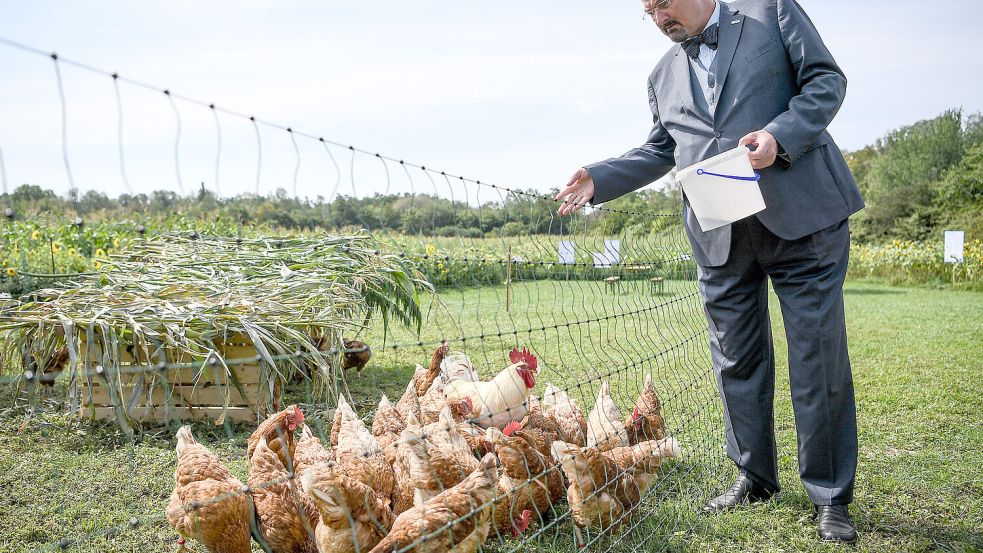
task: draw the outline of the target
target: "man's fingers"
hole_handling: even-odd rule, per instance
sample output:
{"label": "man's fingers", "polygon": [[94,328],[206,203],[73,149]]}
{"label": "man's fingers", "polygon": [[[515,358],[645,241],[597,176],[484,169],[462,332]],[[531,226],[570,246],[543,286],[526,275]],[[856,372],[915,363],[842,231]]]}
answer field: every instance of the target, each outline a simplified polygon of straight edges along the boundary
{"label": "man's fingers", "polygon": [[559,201],[560,200],[571,201],[571,200],[577,192],[576,188],[569,184],[568,187],[556,195],[554,199]]}
{"label": "man's fingers", "polygon": [[561,215],[567,215],[586,205],[593,196],[593,184],[590,173],[585,168],[580,168],[572,176],[564,189],[554,196],[554,200],[564,202],[556,211]]}
{"label": "man's fingers", "polygon": [[572,187],[575,186],[571,183],[568,183],[565,188],[558,193],[554,198],[556,200],[561,200],[565,197],[571,195],[574,191]]}
{"label": "man's fingers", "polygon": [[554,198],[554,200],[561,200],[565,196],[572,194],[573,192],[570,188],[578,184],[582,177],[583,170],[580,169],[573,174],[568,181],[565,189],[560,191]]}
{"label": "man's fingers", "polygon": [[557,210],[560,215],[567,215],[585,206],[587,201],[579,196],[573,195],[566,199],[564,204]]}

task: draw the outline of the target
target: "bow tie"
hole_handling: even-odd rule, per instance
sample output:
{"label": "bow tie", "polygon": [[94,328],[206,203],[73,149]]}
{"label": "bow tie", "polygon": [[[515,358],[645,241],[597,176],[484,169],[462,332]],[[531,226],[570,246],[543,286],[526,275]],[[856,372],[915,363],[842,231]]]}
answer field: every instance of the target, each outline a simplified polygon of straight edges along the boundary
{"label": "bow tie", "polygon": [[715,23],[705,29],[701,34],[689,38],[682,42],[682,47],[689,57],[695,59],[699,57],[700,49],[700,44],[706,44],[712,50],[716,50],[718,45],[718,25]]}

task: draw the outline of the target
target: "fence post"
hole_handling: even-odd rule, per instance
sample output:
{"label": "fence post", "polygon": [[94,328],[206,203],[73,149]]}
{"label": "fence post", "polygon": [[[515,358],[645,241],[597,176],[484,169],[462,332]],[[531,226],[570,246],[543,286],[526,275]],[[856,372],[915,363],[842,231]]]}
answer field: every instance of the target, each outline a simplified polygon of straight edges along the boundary
{"label": "fence post", "polygon": [[510,289],[511,285],[512,257],[512,249],[511,244],[508,249],[507,273],[506,280],[506,312],[509,312],[510,308]]}

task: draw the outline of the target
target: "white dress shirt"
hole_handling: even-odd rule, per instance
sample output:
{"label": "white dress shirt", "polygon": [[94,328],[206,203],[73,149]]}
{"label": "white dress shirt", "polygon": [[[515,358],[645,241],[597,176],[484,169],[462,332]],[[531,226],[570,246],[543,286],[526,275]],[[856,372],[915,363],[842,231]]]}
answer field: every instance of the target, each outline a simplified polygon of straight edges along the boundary
{"label": "white dress shirt", "polygon": [[[710,74],[710,70],[716,54],[716,50],[710,48],[705,44],[701,44],[698,58],[694,59],[690,58],[691,67],[699,83],[706,101],[712,115],[714,106],[716,99],[716,95],[714,86],[710,86],[711,81],[715,83],[715,76]],[[717,1],[713,12],[701,32],[713,24],[718,24],[718,37],[719,35],[720,1]]]}
{"label": "white dress shirt", "polygon": [[[716,51],[715,49],[711,49],[705,44],[701,44],[700,49],[699,60],[702,64],[704,68],[709,68],[715,57]],[[700,33],[707,28],[714,24],[719,24],[720,12],[721,8],[719,2],[715,2],[715,8],[710,18]]]}

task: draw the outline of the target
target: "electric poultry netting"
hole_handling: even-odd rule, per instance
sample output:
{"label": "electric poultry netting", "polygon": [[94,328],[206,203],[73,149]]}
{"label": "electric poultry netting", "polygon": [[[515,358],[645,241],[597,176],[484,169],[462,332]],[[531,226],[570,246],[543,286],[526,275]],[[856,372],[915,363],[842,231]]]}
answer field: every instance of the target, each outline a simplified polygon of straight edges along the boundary
{"label": "electric poultry netting", "polygon": [[[336,377],[326,388],[300,373],[283,390],[281,401],[296,403],[258,426],[236,427],[237,436],[249,433],[245,467],[231,473],[226,467],[233,459],[208,452],[208,439],[195,440],[191,426],[177,433],[176,484],[173,495],[159,504],[159,511],[136,517],[119,537],[168,524],[187,546],[220,552],[231,512],[245,546],[270,551],[519,551],[672,549],[684,545],[688,533],[699,529],[698,506],[716,489],[724,458],[719,406],[707,351],[705,320],[678,219],[672,219],[659,234],[601,233],[604,210],[580,220],[578,230],[489,240],[418,235],[415,243],[389,244],[434,284],[436,294],[421,296],[421,329],[374,320],[347,328],[345,347],[323,351]],[[47,388],[30,381],[23,391],[41,399]],[[516,196],[513,204],[529,210],[531,201]],[[136,366],[122,371],[160,370]],[[96,378],[113,371],[100,366]]]}
{"label": "electric poultry netting", "polygon": [[[231,286],[283,279],[282,293],[256,292],[282,312],[271,326],[260,311],[234,317],[255,348],[250,356],[186,350],[174,358],[160,352],[175,344],[160,339],[159,357],[131,351],[128,364],[108,353],[96,360],[70,346],[58,365],[49,353],[41,360],[22,350],[23,371],[4,377],[11,410],[27,415],[20,430],[43,428],[45,415],[67,411],[92,415],[96,383],[108,383],[102,412],[117,423],[125,439],[112,463],[122,476],[103,491],[106,502],[122,496],[126,506],[102,507],[95,522],[62,526],[45,535],[47,549],[142,550],[169,546],[212,551],[528,551],[680,549],[700,527],[699,506],[719,488],[725,462],[722,418],[708,351],[706,323],[678,208],[681,201],[672,186],[619,203],[558,217],[553,196],[488,184],[354,148],[163,91],[179,123],[198,116],[214,119],[219,141],[231,134],[218,117],[248,119],[257,141],[257,192],[263,152],[259,124],[290,140],[296,152],[295,191],[302,162],[312,165],[310,150],[298,148],[298,139],[312,142],[331,190],[322,213],[329,238],[214,238],[196,232],[163,239],[160,244],[216,244],[231,250],[250,247],[285,260],[314,242],[348,279],[323,274],[304,282],[305,271],[325,269],[308,248],[303,263],[221,263],[212,275]],[[217,387],[216,406],[196,411],[173,393],[172,371],[191,371],[196,395]],[[348,312],[337,296],[331,309],[296,293],[331,280],[363,295]],[[230,396],[253,399],[237,413],[261,413],[262,424],[231,422]],[[165,434],[169,443],[155,459],[142,458],[135,443]],[[290,345],[290,319],[322,332],[318,339]],[[88,342],[118,337],[110,326],[89,323]],[[161,409],[141,407],[157,423],[143,421],[130,409],[146,399]],[[387,203],[360,191],[384,181]],[[313,303],[334,318],[319,325],[309,311]],[[344,265],[373,266],[372,275],[340,270]],[[76,498],[62,498],[51,510],[59,516]],[[84,331],[60,323],[62,339]],[[120,77],[111,74],[121,118]],[[63,114],[74,105],[66,99],[58,72]],[[171,324],[168,337],[179,336],[185,327]],[[254,381],[237,382],[252,372],[262,375]],[[373,246],[357,242],[366,230]],[[198,421],[180,428],[181,415]],[[177,177],[180,131],[174,148]],[[211,290],[207,298],[229,297]]]}
{"label": "electric poultry netting", "polygon": [[[391,457],[395,480],[391,505],[397,521],[382,537],[385,550],[476,548],[465,540],[476,539],[484,550],[655,550],[683,547],[688,533],[699,530],[699,506],[720,485],[715,476],[725,473],[721,416],[706,344],[706,328],[692,264],[678,218],[665,225],[661,233],[643,234],[627,229],[611,234],[601,231],[606,212],[595,212],[573,230],[500,239],[495,252],[481,254],[475,240],[425,237],[420,242],[440,292],[419,340],[399,328],[383,338],[379,329],[370,329],[360,338],[373,345],[373,360],[392,367],[418,365],[415,374],[391,384],[365,369],[361,383],[349,374],[353,400],[332,420],[363,419],[365,426],[396,445]],[[480,520],[488,524],[487,538],[461,537]],[[535,209],[536,199],[509,196],[520,209]],[[453,241],[471,250],[466,254],[441,254]],[[456,263],[470,265],[453,279],[440,279]],[[500,261],[501,274],[483,273],[479,267]],[[520,369],[534,365],[532,379]],[[446,398],[464,398],[463,405]]]}

